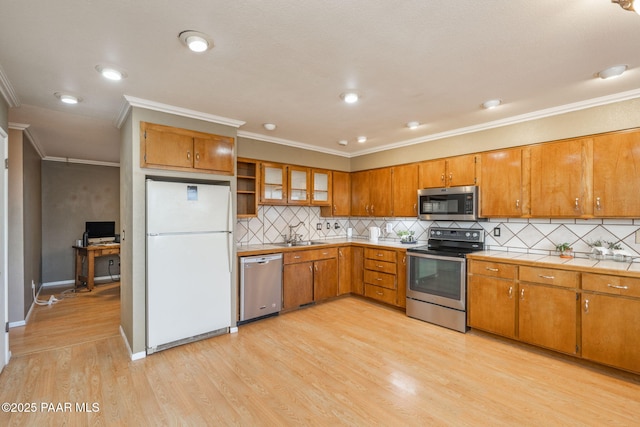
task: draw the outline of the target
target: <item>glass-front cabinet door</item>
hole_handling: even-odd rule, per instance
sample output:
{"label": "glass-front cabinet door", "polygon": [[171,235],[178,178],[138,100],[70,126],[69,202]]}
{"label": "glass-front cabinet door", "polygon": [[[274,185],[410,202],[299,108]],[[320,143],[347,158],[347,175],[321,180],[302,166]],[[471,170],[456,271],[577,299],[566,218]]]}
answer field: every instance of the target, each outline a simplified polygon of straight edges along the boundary
{"label": "glass-front cabinet door", "polygon": [[262,163],[261,172],[262,170],[260,202],[263,204],[286,204],[287,198],[286,175],[286,165],[267,163]]}
{"label": "glass-front cabinet door", "polygon": [[289,185],[288,204],[295,204],[308,205],[310,200],[309,183],[309,177],[310,173],[308,168],[293,166],[288,166],[288,181]]}
{"label": "glass-front cabinet door", "polygon": [[318,206],[330,206],[332,202],[332,175],[330,171],[313,169],[311,171],[311,204]]}

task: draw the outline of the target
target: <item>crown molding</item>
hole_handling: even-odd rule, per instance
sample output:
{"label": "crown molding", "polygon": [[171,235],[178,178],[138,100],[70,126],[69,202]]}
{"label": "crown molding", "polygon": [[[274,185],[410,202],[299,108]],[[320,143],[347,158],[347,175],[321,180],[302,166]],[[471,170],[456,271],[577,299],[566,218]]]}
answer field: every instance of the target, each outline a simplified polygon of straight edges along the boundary
{"label": "crown molding", "polygon": [[241,137],[268,142],[292,147],[334,155],[346,157],[352,157],[353,155],[339,151],[311,145],[295,141],[288,140],[280,138],[277,138],[260,134],[243,131],[238,131],[236,136]]}
{"label": "crown molding", "polygon": [[10,108],[15,108],[20,107],[21,103],[17,96],[2,67],[0,65],[0,93],[7,103]]}
{"label": "crown molding", "polygon": [[134,97],[125,94],[124,97],[128,106],[122,107],[115,121],[121,126],[129,113],[130,107],[138,107],[170,114],[191,118],[238,128],[246,123],[243,121],[223,117],[188,109]]}
{"label": "crown molding", "polygon": [[32,133],[30,129],[30,124],[25,124],[13,122],[9,122],[8,126],[9,129],[20,130],[36,151],[39,157],[42,159],[45,157],[45,152],[41,145]]}
{"label": "crown molding", "polygon": [[351,157],[375,153],[422,143],[491,129],[559,115],[614,103],[640,98],[640,89],[628,91],[587,100],[546,109],[471,126],[460,128],[390,144],[380,147],[362,150],[352,153]]}
{"label": "crown molding", "polygon": [[71,158],[57,157],[48,156],[43,158],[42,160],[47,161],[59,162],[73,164],[82,164],[100,166],[115,167],[119,168],[121,164],[113,162],[97,161]]}

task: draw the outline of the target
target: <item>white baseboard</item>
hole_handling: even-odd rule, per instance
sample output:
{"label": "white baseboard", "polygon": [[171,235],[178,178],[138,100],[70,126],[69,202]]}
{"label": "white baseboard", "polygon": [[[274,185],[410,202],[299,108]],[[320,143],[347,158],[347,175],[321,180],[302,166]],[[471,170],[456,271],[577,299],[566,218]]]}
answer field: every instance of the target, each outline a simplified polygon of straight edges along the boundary
{"label": "white baseboard", "polygon": [[26,325],[26,320],[20,320],[22,321],[13,322],[9,322],[9,328],[24,326]]}
{"label": "white baseboard", "polygon": [[[42,283],[42,288],[51,287],[55,287],[69,285],[73,285],[75,284],[75,280],[71,279],[72,280],[67,280]],[[93,279],[97,282],[103,280],[107,280],[118,279],[121,277],[118,275],[115,275],[111,276],[106,276],[96,277]]]}
{"label": "white baseboard", "polygon": [[130,347],[128,340],[124,331],[122,327],[122,325],[120,325],[119,329],[122,337],[124,341],[129,355],[131,360],[133,361],[142,359],[146,357],[146,352],[143,352],[133,353]]}

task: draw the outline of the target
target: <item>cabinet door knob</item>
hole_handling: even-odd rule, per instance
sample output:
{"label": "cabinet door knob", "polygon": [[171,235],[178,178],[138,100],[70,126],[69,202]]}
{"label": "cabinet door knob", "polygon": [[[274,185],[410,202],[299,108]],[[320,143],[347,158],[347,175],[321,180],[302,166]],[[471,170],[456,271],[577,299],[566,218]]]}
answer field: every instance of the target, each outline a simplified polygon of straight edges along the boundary
{"label": "cabinet door knob", "polygon": [[513,295],[513,288],[511,285],[508,290],[508,297],[511,299]]}
{"label": "cabinet door knob", "polygon": [[589,313],[589,300],[587,299],[585,299],[584,306],[584,311],[585,313]]}
{"label": "cabinet door knob", "polygon": [[444,172],[441,176],[441,181],[444,182],[445,180],[445,176]]}
{"label": "cabinet door knob", "polygon": [[596,209],[599,210],[601,209],[601,202],[600,197],[596,197]]}
{"label": "cabinet door knob", "polygon": [[579,198],[575,198],[575,210],[578,210],[579,208]]}
{"label": "cabinet door knob", "polygon": [[190,160],[191,160],[191,155],[190,151],[187,151],[187,159]]}
{"label": "cabinet door knob", "polygon": [[518,209],[520,208],[520,201],[521,200],[517,199],[515,204],[515,208]]}
{"label": "cabinet door knob", "polygon": [[525,289],[523,288],[522,287],[520,294],[520,299],[523,300],[524,300]]}
{"label": "cabinet door knob", "polygon": [[200,160],[200,156],[199,153],[196,153],[195,156],[196,161],[199,161]]}

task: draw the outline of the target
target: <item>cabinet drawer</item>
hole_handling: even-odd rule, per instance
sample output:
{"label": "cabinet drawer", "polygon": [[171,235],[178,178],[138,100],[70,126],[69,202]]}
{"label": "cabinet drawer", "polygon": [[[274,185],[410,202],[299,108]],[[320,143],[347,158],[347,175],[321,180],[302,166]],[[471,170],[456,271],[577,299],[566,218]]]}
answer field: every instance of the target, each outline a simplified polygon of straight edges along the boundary
{"label": "cabinet drawer", "polygon": [[585,290],[607,293],[611,294],[628,296],[640,298],[640,279],[635,278],[587,273],[583,273],[582,278],[582,288]]}
{"label": "cabinet drawer", "polygon": [[397,298],[397,294],[395,290],[393,290],[369,284],[365,284],[365,296],[383,302],[393,305],[395,305]]}
{"label": "cabinet drawer", "polygon": [[387,262],[370,259],[365,259],[365,268],[369,270],[378,271],[391,274],[396,274],[396,263]]}
{"label": "cabinet drawer", "polygon": [[396,252],[392,250],[385,250],[379,249],[365,248],[365,258],[389,262],[396,262]]}
{"label": "cabinet drawer", "polygon": [[391,274],[383,273],[376,271],[368,270],[364,270],[364,282],[366,283],[391,289],[396,289],[396,276]]}
{"label": "cabinet drawer", "polygon": [[302,251],[288,252],[284,252],[283,263],[285,264],[289,264],[302,262],[313,261],[322,259],[335,258],[337,257],[337,248],[329,248],[309,250]]}
{"label": "cabinet drawer", "polygon": [[570,288],[579,288],[580,279],[580,273],[574,271],[570,271],[536,267],[521,266],[519,272],[519,281],[524,282],[538,283]]}
{"label": "cabinet drawer", "polygon": [[515,279],[517,268],[515,265],[492,262],[472,260],[470,263],[469,272],[474,275],[480,275],[499,278],[511,279]]}

